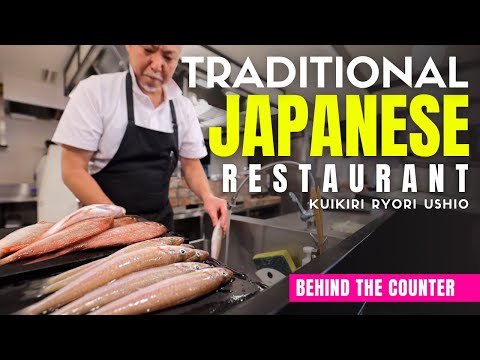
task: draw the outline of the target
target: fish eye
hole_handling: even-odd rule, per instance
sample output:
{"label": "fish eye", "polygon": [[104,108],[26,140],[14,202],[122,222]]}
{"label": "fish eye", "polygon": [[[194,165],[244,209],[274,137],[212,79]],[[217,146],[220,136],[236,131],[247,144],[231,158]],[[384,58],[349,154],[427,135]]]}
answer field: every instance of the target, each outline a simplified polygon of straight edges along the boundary
{"label": "fish eye", "polygon": [[180,254],[183,255],[187,252],[183,249],[180,249]]}

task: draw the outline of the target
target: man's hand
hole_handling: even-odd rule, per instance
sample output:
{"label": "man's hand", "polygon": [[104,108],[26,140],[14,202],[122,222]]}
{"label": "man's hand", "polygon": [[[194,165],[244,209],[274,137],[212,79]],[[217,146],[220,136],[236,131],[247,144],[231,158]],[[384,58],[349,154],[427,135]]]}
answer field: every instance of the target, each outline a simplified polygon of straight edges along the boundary
{"label": "man's hand", "polygon": [[219,218],[218,213],[222,218],[222,222],[221,226],[224,233],[226,233],[227,227],[227,204],[226,200],[210,195],[204,198],[204,208],[205,212],[209,215],[212,221],[213,226],[215,227],[217,223]]}

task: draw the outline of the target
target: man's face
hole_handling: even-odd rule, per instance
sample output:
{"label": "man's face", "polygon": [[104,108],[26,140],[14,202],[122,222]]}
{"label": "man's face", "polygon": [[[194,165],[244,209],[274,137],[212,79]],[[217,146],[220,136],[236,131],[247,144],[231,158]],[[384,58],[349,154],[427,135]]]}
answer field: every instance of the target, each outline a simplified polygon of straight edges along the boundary
{"label": "man's face", "polygon": [[126,45],[129,56],[129,60],[137,79],[139,85],[143,92],[148,93],[154,93],[161,89],[164,84],[171,80],[180,59],[181,45]]}

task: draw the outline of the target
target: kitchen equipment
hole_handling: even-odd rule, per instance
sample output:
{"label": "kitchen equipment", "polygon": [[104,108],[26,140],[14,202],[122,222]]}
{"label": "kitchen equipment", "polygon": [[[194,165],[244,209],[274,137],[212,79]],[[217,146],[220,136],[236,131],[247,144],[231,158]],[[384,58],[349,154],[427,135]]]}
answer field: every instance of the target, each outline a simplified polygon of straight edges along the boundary
{"label": "kitchen equipment", "polygon": [[[236,206],[237,199],[243,187],[249,179],[249,175],[247,175],[237,188],[237,190],[234,194],[231,199],[227,204],[228,215],[227,226],[227,230],[225,242],[226,242],[225,251],[225,263],[228,263],[228,259],[230,240],[230,220],[232,212],[232,208]],[[287,160],[282,161],[278,161],[267,164],[260,168],[256,173],[259,173],[272,168],[278,164],[282,164],[290,166],[294,166],[298,168],[300,164],[299,162]],[[312,185],[315,187],[315,180],[313,176],[311,171],[308,171],[310,183]]]}
{"label": "kitchen equipment", "polygon": [[79,208],[79,202],[70,190],[67,188],[62,179],[61,168],[61,146],[53,144],[49,146],[44,170],[42,172],[38,190],[37,211],[37,220],[49,221],[56,222]]}

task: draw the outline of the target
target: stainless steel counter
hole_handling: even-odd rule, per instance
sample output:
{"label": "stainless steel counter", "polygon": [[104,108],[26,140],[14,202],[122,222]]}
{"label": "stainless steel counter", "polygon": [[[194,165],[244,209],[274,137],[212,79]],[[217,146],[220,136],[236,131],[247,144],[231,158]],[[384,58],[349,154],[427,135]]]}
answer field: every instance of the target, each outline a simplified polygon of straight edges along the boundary
{"label": "stainless steel counter", "polygon": [[[178,220],[183,219],[195,217],[202,217],[205,213],[203,206],[199,206],[198,208],[188,209],[184,209],[174,208],[174,220]],[[273,207],[280,206],[279,202],[278,204],[270,204],[251,206],[248,207],[243,205],[237,205],[232,212],[235,214],[241,213],[247,211],[251,211],[265,208],[269,208]]]}
{"label": "stainless steel counter", "polygon": [[17,203],[34,202],[38,201],[36,195],[32,194],[31,189],[32,188],[31,184],[25,183],[21,183],[17,184],[0,184],[0,204]]}
{"label": "stainless steel counter", "polygon": [[36,195],[31,191],[32,187],[29,183],[19,183],[17,184],[0,184],[0,228],[7,227],[12,227],[30,224],[36,221],[36,211],[37,199]]}

